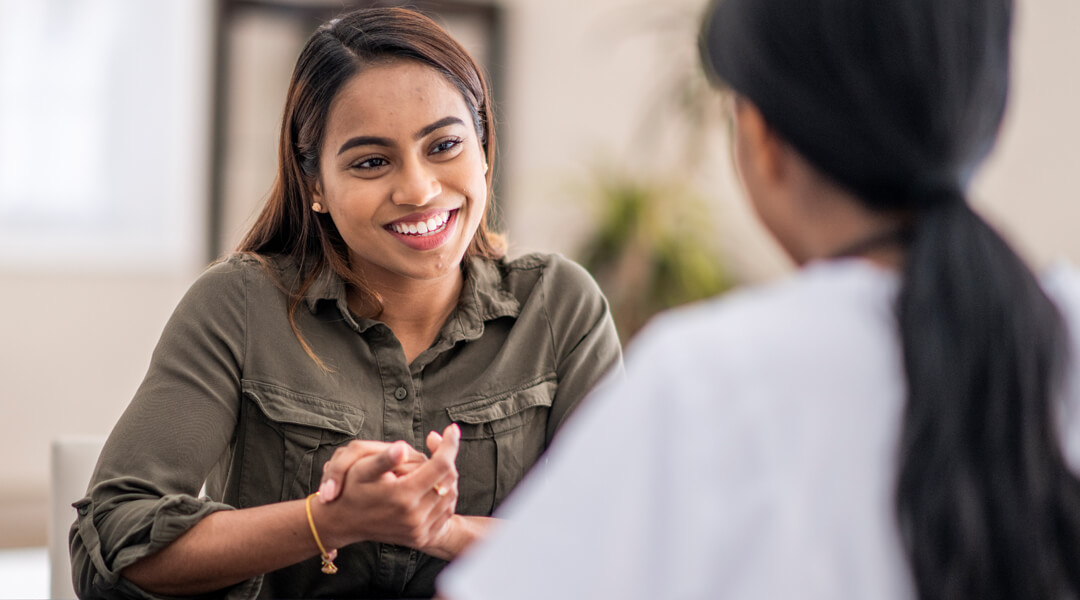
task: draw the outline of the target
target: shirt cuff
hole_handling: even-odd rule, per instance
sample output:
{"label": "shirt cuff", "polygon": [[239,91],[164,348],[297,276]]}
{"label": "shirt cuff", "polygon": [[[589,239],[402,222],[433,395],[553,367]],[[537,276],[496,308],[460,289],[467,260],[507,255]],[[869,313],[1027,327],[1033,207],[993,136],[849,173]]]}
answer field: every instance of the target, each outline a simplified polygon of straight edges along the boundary
{"label": "shirt cuff", "polygon": [[[123,535],[115,542],[115,548],[103,548],[99,529],[95,522],[96,507],[89,497],[74,503],[78,515],[70,535],[73,582],[80,598],[134,598],[146,600],[172,597],[147,592],[121,576],[122,570],[149,555],[158,552],[208,515],[221,510],[234,510],[230,505],[182,494],[165,495],[153,501],[141,500],[128,502],[115,507],[105,517],[116,516],[114,512],[130,513],[126,517],[137,519],[138,526]],[[263,576],[258,576],[210,595],[231,600],[246,600],[255,598],[260,590]]]}

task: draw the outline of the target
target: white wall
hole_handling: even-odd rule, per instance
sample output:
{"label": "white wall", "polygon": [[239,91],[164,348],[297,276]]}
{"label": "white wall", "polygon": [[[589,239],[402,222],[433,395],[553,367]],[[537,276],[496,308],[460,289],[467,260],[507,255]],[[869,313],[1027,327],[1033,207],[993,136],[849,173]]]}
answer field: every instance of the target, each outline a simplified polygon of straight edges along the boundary
{"label": "white wall", "polygon": [[1070,0],[1021,0],[1018,4],[1018,21],[1014,41],[1014,79],[1010,104],[998,146],[976,184],[976,205],[1037,265],[1063,257],[1080,264],[1080,193],[1076,179],[1080,165],[1080,36],[1076,36],[1080,22],[1080,3]]}
{"label": "white wall", "polygon": [[[662,4],[631,0],[578,1],[572,0],[518,0],[507,3],[512,7],[510,45],[512,60],[508,108],[502,116],[508,127],[508,167],[513,176],[505,197],[513,243],[520,250],[555,248],[569,252],[577,246],[586,226],[581,216],[586,212],[568,182],[584,176],[585,169],[600,156],[616,157],[624,163],[632,163],[646,153],[635,140],[633,124],[642,122],[647,98],[655,95],[654,85],[673,64],[658,53],[658,48],[683,56],[659,35],[626,35],[632,27],[659,29],[680,11],[694,13],[703,3],[690,0]],[[1080,197],[1074,177],[1080,165],[1080,40],[1075,34],[1080,18],[1080,4],[1072,0],[1019,0],[1012,96],[1000,142],[974,186],[974,203],[1034,262],[1041,264],[1057,256],[1080,262],[1080,237],[1075,231],[1080,218]],[[788,265],[760,230],[739,191],[723,141],[714,147],[713,199],[719,209],[717,225],[737,272],[751,281],[783,272]]]}
{"label": "white wall", "polygon": [[[672,11],[638,0],[507,0],[508,18],[504,156],[508,181],[502,198],[515,253],[538,248],[572,253],[587,228],[588,209],[579,197],[580,185],[595,163],[626,163],[637,169],[647,168],[640,124],[653,122],[643,116],[660,80],[673,63],[664,57],[671,52],[685,58],[686,48],[662,36],[629,33],[656,27]],[[0,540],[0,547],[44,543],[48,441],[61,433],[106,433],[138,385],[163,322],[199,268],[197,251],[190,267],[163,271],[121,271],[104,266],[92,269],[35,271],[0,269],[0,374],[3,417],[0,423]],[[1080,237],[1073,232],[1080,210],[1073,173],[1080,168],[1080,83],[1075,62],[1080,58],[1080,37],[1074,35],[1080,8],[1074,0],[1020,0],[1015,89],[1001,143],[976,187],[977,204],[1038,263],[1059,255],[1080,263]],[[717,167],[708,179],[719,214],[717,228],[738,272],[750,280],[775,276],[786,264],[760,232],[738,193],[721,140],[716,141],[708,160]],[[205,202],[203,174],[194,173],[186,192],[194,203]],[[197,85],[189,98],[194,107],[204,106],[205,89]],[[693,15],[700,3],[683,0],[678,5]],[[196,109],[191,126],[198,127],[204,116]]]}
{"label": "white wall", "polygon": [[[66,230],[41,220],[15,223],[16,210],[0,214],[0,342],[0,407],[0,439],[0,547],[44,544],[49,442],[57,435],[108,432],[141,380],[157,338],[172,308],[203,264],[208,169],[212,0],[166,0],[148,6],[140,0],[87,0],[75,2],[0,0],[0,20],[15,21],[16,28],[40,28],[45,36],[34,40],[39,46],[63,48],[58,59],[37,61],[36,72],[17,77],[0,68],[1,98],[17,100],[0,104],[24,121],[27,93],[68,119],[89,100],[81,94],[94,95],[100,121],[119,120],[87,154],[64,143],[74,133],[47,121],[32,121],[35,176],[21,185],[0,188],[27,191],[29,198],[6,196],[4,205],[18,209],[44,196],[59,206],[90,185],[66,166],[90,160],[100,171],[101,185],[82,203],[93,216]],[[22,83],[86,77],[64,69],[84,64],[76,54],[87,49],[52,37],[78,31],[98,46],[106,86],[57,85],[25,90]],[[114,34],[99,40],[91,29],[105,15],[117,18]],[[71,214],[39,212],[55,222],[65,221]],[[57,17],[68,22],[66,31],[47,19]],[[27,19],[26,10],[45,12]]]}
{"label": "white wall", "polygon": [[0,314],[4,315],[4,342],[0,347],[3,386],[2,399],[4,417],[0,427],[0,450],[6,458],[0,465],[0,546],[43,545],[47,492],[48,444],[57,435],[108,432],[140,382],[160,330],[193,274],[139,274],[71,271],[39,274],[0,272]]}

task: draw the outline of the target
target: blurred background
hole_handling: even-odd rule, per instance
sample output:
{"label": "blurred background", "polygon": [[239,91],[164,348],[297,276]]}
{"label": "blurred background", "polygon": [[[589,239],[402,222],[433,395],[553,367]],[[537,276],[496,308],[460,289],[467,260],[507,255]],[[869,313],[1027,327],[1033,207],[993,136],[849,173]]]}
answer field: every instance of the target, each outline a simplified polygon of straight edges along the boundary
{"label": "blurred background", "polygon": [[[277,134],[286,86],[298,49],[319,22],[363,2],[292,0],[0,0],[0,429],[0,549],[45,546],[50,441],[65,434],[107,434],[139,384],[161,329],[180,296],[203,268],[237,244],[273,181]],[[624,341],[657,309],[781,275],[790,267],[760,229],[743,200],[733,173],[720,100],[705,88],[697,63],[695,35],[704,0],[464,0],[408,3],[439,20],[466,45],[492,76],[499,124],[497,217],[511,239],[511,254],[555,250],[586,263],[609,295]],[[1060,258],[1080,264],[1080,197],[1074,177],[1080,166],[1080,36],[1080,4],[1074,0],[1018,0],[1013,95],[999,145],[975,184],[973,201],[1038,267]]]}

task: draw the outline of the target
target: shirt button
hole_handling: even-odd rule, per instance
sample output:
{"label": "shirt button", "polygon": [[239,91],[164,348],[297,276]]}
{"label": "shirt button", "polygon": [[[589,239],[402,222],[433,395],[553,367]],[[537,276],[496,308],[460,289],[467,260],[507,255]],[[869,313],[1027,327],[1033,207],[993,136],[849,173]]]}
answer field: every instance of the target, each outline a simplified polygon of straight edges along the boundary
{"label": "shirt button", "polygon": [[403,400],[407,397],[408,393],[405,387],[398,387],[394,393],[394,397],[398,400]]}

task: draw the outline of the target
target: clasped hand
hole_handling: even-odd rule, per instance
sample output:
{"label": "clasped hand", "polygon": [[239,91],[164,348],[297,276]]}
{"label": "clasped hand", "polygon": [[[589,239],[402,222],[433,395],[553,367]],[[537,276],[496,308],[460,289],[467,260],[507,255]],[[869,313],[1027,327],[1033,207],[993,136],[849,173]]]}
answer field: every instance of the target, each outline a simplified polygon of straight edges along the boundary
{"label": "clasped hand", "polygon": [[425,442],[432,454],[429,458],[403,441],[390,443],[367,440],[355,440],[337,450],[324,466],[319,498],[327,515],[326,544],[333,548],[361,541],[374,541],[411,547],[440,558],[449,559],[456,553],[452,520],[458,495],[458,475],[455,464],[460,438],[460,428],[452,423],[441,434],[431,431]]}

